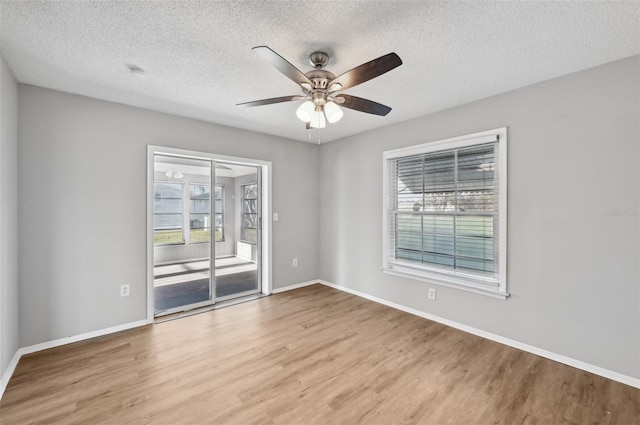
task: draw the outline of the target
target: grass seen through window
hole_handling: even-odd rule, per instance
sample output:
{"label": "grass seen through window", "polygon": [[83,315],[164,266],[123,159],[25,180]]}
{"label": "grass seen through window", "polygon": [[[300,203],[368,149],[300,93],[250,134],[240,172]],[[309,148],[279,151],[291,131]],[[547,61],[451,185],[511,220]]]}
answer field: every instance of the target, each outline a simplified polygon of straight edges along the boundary
{"label": "grass seen through window", "polygon": [[[185,244],[182,233],[182,230],[169,230],[165,231],[154,231],[154,241],[155,245],[168,245]],[[204,243],[210,241],[210,233],[209,229],[190,229],[190,243]],[[216,241],[222,241],[222,229],[216,228],[215,231]]]}

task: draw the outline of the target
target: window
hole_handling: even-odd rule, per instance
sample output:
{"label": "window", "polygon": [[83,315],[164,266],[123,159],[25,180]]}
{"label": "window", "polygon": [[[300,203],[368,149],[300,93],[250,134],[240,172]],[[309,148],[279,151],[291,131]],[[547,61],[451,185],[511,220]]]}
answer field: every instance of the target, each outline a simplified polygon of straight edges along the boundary
{"label": "window", "polygon": [[258,196],[256,183],[246,184],[241,186],[242,196],[242,213],[241,240],[255,244],[257,243],[257,206]]}
{"label": "window", "polygon": [[[190,184],[190,243],[201,243],[210,241],[211,218],[210,211],[210,185],[204,184]],[[222,185],[215,185],[214,211],[214,217],[215,241],[218,242],[224,241],[223,213],[224,189]]]}
{"label": "window", "polygon": [[506,289],[506,128],[384,152],[385,203],[383,268],[386,272],[505,298],[507,294]]}
{"label": "window", "polygon": [[221,242],[225,240],[224,235],[224,186],[220,185],[216,185],[215,188],[214,214],[215,222],[214,226],[215,230],[215,242]]}
{"label": "window", "polygon": [[154,241],[156,245],[184,244],[183,225],[183,183],[174,183],[156,182],[154,185]]}

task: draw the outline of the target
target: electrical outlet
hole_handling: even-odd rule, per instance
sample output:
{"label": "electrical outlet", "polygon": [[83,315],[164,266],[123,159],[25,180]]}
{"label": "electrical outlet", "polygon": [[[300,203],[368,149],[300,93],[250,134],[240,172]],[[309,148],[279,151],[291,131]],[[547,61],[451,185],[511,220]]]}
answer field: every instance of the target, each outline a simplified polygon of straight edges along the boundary
{"label": "electrical outlet", "polygon": [[435,300],[436,298],[436,289],[432,288],[429,288],[428,291],[428,298],[432,300]]}
{"label": "electrical outlet", "polygon": [[130,285],[126,284],[127,285],[121,285],[120,290],[120,296],[122,297],[129,296],[130,294]]}
{"label": "electrical outlet", "polygon": [[296,258],[294,258],[292,262],[293,267],[297,267],[298,265],[298,259]]}

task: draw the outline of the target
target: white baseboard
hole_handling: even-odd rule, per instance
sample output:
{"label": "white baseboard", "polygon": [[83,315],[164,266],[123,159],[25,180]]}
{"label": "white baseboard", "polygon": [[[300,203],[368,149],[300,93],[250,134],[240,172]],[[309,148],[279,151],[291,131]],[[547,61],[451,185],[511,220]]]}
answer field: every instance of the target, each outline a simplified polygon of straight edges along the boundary
{"label": "white baseboard", "polygon": [[10,378],[11,378],[20,359],[22,354],[21,349],[18,349],[13,357],[6,370],[2,376],[0,380],[0,401],[9,382]]}
{"label": "white baseboard", "polygon": [[573,367],[622,383],[636,388],[640,388],[640,379],[629,376],[597,366],[556,353],[488,332],[411,308],[360,292],[346,287],[322,280],[315,281],[316,282],[378,303],[427,319],[503,344],[515,348]]}
{"label": "white baseboard", "polygon": [[321,281],[316,279],[317,280],[312,280],[300,283],[287,286],[279,288],[276,288],[272,290],[272,294],[275,294],[283,292],[308,286],[315,284],[322,283]]}
{"label": "white baseboard", "polygon": [[146,320],[139,320],[141,321],[132,322],[95,331],[85,333],[69,337],[54,340],[25,347],[18,349],[2,377],[0,381],[0,401],[14,371],[20,359],[24,355],[29,354],[48,349],[89,339],[111,334],[122,331],[147,325],[151,323]]}

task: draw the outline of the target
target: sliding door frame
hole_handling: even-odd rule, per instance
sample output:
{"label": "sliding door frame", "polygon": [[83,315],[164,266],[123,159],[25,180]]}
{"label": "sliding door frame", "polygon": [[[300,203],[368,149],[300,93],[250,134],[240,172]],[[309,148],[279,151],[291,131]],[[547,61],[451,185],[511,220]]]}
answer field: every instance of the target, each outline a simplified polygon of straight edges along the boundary
{"label": "sliding door frame", "polygon": [[[272,163],[268,161],[173,148],[151,145],[147,145],[147,298],[147,322],[152,324],[155,318],[154,305],[154,218],[153,214],[154,198],[153,184],[155,180],[154,171],[154,155],[159,155],[211,161],[220,161],[240,165],[257,167],[259,175],[262,209],[261,218],[258,225],[262,227],[261,236],[262,243],[258,251],[261,264],[261,272],[259,278],[262,293],[268,295],[272,293],[272,238],[271,231],[272,203]],[[215,285],[213,273],[210,274],[210,285],[212,289],[212,299],[215,299]],[[212,264],[215,260],[215,241],[213,239],[210,260]],[[215,181],[214,173],[215,167],[212,166],[211,181]]]}

